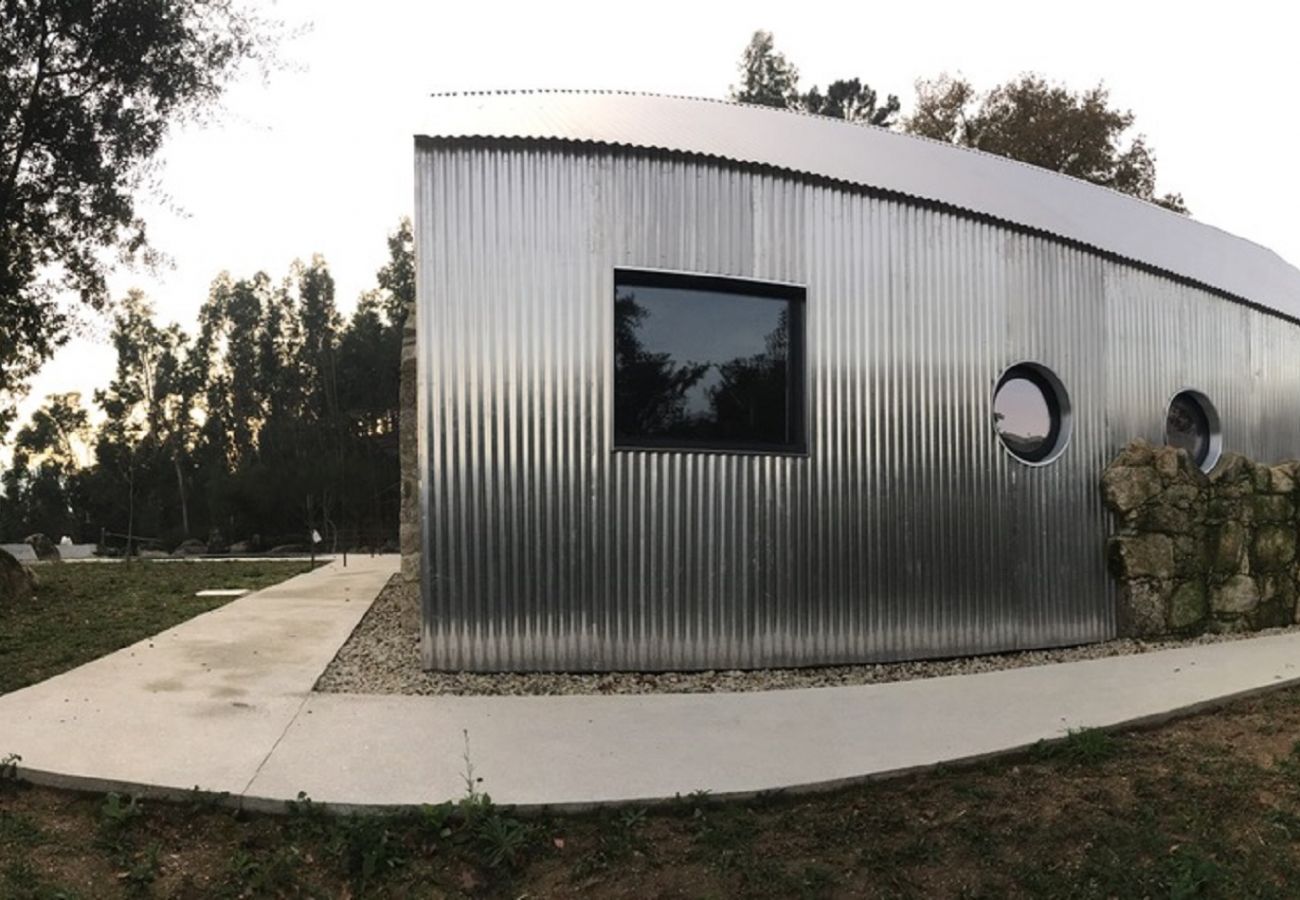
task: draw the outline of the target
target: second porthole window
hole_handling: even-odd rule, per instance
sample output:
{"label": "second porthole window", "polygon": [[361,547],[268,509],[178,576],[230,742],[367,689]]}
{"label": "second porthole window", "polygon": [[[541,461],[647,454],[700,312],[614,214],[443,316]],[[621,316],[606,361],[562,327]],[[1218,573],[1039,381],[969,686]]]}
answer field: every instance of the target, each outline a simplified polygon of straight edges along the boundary
{"label": "second porthole window", "polygon": [[1064,386],[1051,370],[1037,363],[1023,362],[1014,365],[1005,370],[996,383],[993,400],[993,420],[999,437],[1005,448],[1019,461],[1032,465],[1046,464],[1056,459],[1068,444],[1071,430],[1070,400]]}
{"label": "second porthole window", "polygon": [[1182,390],[1171,399],[1167,411],[1165,433],[1166,444],[1186,451],[1190,459],[1202,470],[1208,472],[1217,464],[1221,451],[1221,439],[1219,419],[1216,410],[1205,394],[1194,390]]}

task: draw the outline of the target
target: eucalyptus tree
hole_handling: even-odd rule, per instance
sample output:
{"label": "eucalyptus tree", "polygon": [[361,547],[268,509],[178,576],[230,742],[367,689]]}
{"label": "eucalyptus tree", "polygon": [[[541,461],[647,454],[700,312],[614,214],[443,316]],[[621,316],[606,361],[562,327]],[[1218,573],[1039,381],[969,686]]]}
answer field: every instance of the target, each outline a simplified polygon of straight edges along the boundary
{"label": "eucalyptus tree", "polygon": [[815,85],[805,92],[799,90],[799,69],[776,48],[772,32],[760,30],[754,33],[744,51],[738,66],[740,82],[730,88],[730,98],[736,102],[790,109],[882,127],[892,126],[901,107],[898,96],[890,95],[881,103],[875,90],[857,78],[836,80],[828,84],[825,92]]}
{"label": "eucalyptus tree", "polygon": [[109,490],[110,472],[120,474],[119,491],[125,490],[129,533],[134,533],[137,500],[147,498],[147,521],[151,530],[178,529],[185,535],[190,535],[189,483],[194,439],[194,403],[198,386],[189,360],[190,338],[175,324],[164,327],[157,325],[153,306],[141,291],[132,291],[117,304],[111,337],[117,356],[115,375],[107,387],[94,395],[106,418],[99,435],[97,458],[106,469],[101,474],[101,490]]}
{"label": "eucalyptus tree", "polygon": [[81,394],[72,392],[50,395],[16,435],[10,466],[0,476],[5,500],[0,506],[0,533],[16,541],[35,531],[57,539],[64,534],[79,537],[79,527],[86,514],[82,461],[90,447],[91,431],[88,413],[81,403]]}

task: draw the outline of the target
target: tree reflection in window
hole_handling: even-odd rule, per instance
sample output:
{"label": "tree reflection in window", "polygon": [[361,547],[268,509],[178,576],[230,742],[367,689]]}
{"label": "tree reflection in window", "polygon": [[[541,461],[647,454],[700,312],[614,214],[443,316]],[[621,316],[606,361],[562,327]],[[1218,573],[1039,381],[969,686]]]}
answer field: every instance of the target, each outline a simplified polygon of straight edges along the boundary
{"label": "tree reflection in window", "polygon": [[1004,372],[995,386],[993,398],[993,420],[999,438],[1010,453],[1023,462],[1034,464],[1049,462],[1062,450],[1069,437],[1068,419],[1069,401],[1064,388],[1054,374],[1039,364],[1026,362],[1013,365]]}
{"label": "tree reflection in window", "polygon": [[1166,424],[1166,444],[1185,450],[1196,466],[1203,466],[1209,455],[1212,435],[1209,418],[1204,408],[1192,392],[1184,391],[1174,397],[1168,408]]}
{"label": "tree reflection in window", "polygon": [[1053,426],[1053,417],[1048,400],[1040,386],[1028,377],[1014,376],[1003,380],[996,392],[994,400],[994,415],[996,427],[1003,441],[1014,454],[1023,458],[1031,459],[1042,454]]}
{"label": "tree reflection in window", "polygon": [[799,371],[802,291],[796,288],[663,273],[620,271],[616,274],[614,313],[615,443],[624,446],[673,446],[724,449],[802,449]]}

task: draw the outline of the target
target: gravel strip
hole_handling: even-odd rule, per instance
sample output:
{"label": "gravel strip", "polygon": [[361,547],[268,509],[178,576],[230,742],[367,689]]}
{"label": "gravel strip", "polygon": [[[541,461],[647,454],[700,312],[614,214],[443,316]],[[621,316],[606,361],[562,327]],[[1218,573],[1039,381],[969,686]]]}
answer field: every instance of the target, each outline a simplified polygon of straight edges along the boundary
{"label": "gravel strip", "polygon": [[323,692],[425,695],[513,695],[710,693],[870,684],[983,672],[1063,662],[1110,657],[1297,631],[1300,625],[1244,634],[1203,635],[1192,639],[1151,642],[1126,639],[1068,648],[1026,651],[963,658],[809,668],[653,673],[479,673],[427,672],[421,669],[419,650],[419,587],[404,583],[395,575],[318,681],[315,689]]}

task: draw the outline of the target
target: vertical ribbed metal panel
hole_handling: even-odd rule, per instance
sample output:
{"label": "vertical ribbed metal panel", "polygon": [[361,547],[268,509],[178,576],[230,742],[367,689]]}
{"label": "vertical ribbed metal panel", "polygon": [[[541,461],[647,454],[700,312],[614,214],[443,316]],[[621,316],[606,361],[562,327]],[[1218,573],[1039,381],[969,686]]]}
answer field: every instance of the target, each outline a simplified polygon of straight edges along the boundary
{"label": "vertical ribbed metal panel", "polygon": [[[1069,246],[959,215],[771,172],[676,156],[543,144],[421,144],[417,144],[417,229],[426,527],[424,661],[447,669],[659,669],[801,665],[953,655],[1094,641],[1114,635],[1113,595],[1102,556],[1109,522],[1100,502],[1098,478],[1110,456],[1131,437],[1162,438],[1165,403],[1179,388],[1197,387],[1219,405],[1227,448],[1268,459],[1300,453],[1300,330],[1294,324]],[[668,269],[806,284],[807,456],[613,450],[611,432],[613,271],[616,266]],[[1073,409],[1073,440],[1056,463],[1027,467],[1005,452],[991,425],[992,389],[1001,371],[1021,360],[1043,363],[1067,386]]]}

